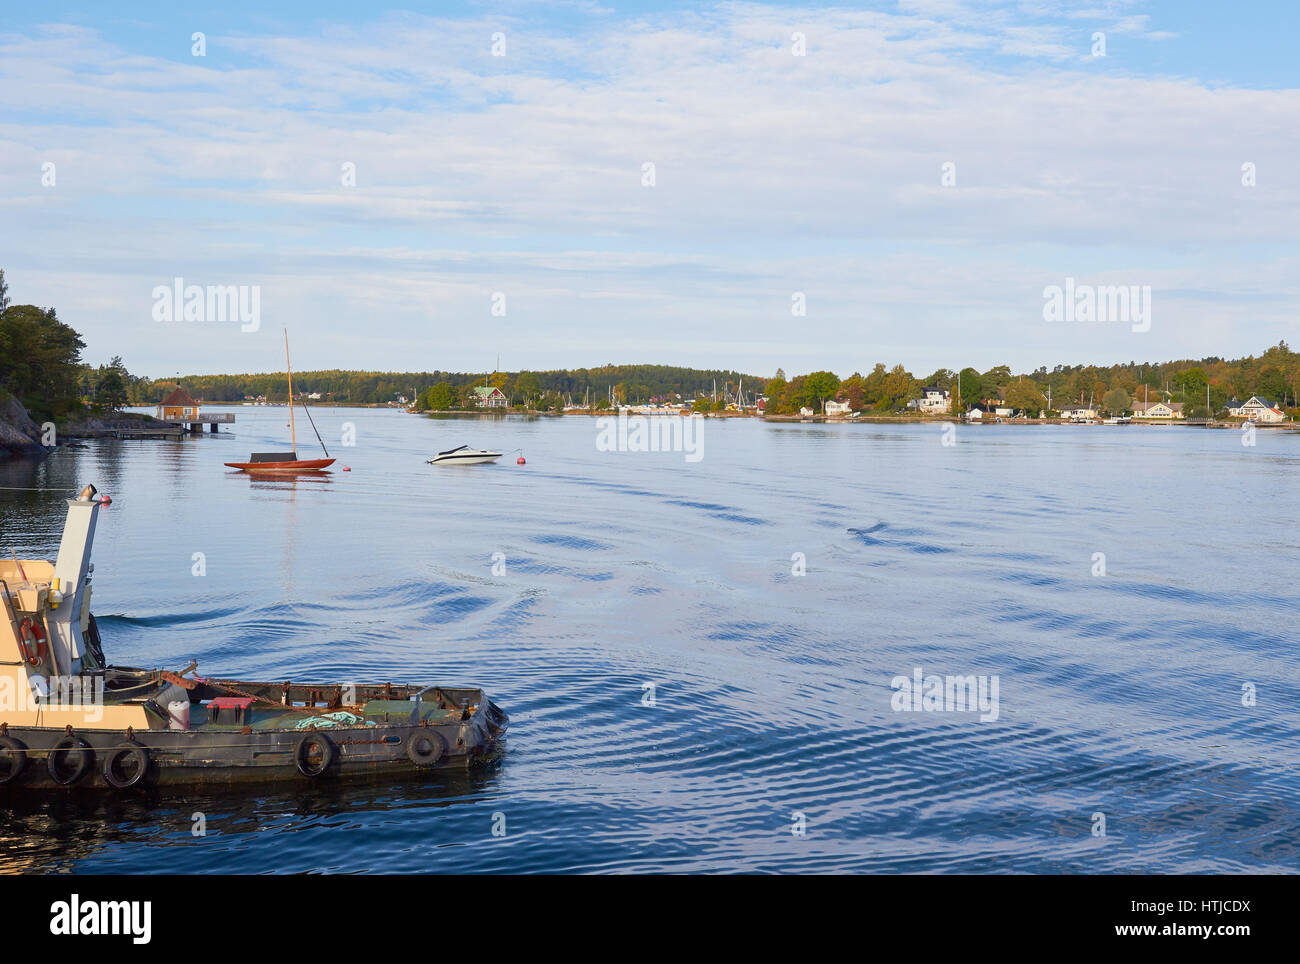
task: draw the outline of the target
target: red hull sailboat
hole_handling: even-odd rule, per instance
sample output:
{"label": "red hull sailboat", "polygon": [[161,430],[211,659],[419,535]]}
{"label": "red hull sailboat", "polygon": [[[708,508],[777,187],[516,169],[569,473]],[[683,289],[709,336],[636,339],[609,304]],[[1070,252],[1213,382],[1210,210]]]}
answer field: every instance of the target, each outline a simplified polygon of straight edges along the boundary
{"label": "red hull sailboat", "polygon": [[[327,458],[321,459],[298,459],[296,451],[296,433],[294,421],[294,398],[292,388],[292,375],[289,357],[289,349],[286,329],[285,336],[291,439],[292,451],[287,453],[252,453],[248,462],[223,463],[228,467],[248,472],[310,472],[323,470],[334,463],[335,459],[329,457],[318,431],[316,433]],[[314,431],[314,421],[307,411]]]}
{"label": "red hull sailboat", "polygon": [[335,459],[299,460],[292,457],[297,453],[253,453],[250,457],[251,461],[245,462],[223,463],[227,466],[249,472],[270,472],[274,471],[293,472],[320,471],[334,463]]}

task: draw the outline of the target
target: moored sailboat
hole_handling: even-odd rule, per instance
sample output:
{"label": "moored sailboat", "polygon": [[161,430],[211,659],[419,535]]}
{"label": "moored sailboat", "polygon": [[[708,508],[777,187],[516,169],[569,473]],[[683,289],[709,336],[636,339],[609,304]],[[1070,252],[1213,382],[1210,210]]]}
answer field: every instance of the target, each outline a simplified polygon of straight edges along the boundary
{"label": "moored sailboat", "polygon": [[[292,376],[288,342],[286,329],[285,335],[286,367],[288,378],[288,393],[292,451],[287,453],[252,453],[248,461],[223,463],[228,467],[250,472],[302,472],[321,471],[334,463],[335,459],[330,458],[317,430],[316,435],[326,456],[324,459],[298,459],[296,451],[296,433],[294,415],[294,397],[292,387]],[[304,405],[304,409],[315,431],[314,421]]]}

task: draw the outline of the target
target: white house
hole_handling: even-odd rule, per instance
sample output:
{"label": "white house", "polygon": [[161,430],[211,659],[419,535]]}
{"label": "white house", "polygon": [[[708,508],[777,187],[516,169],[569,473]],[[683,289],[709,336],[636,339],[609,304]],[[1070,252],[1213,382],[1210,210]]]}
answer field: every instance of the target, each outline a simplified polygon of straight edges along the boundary
{"label": "white house", "polygon": [[917,402],[916,407],[924,414],[940,414],[947,413],[951,407],[951,399],[948,391],[935,386],[928,386],[923,389],[923,395]]}
{"label": "white house", "polygon": [[1253,396],[1245,402],[1234,407],[1229,402],[1229,416],[1266,423],[1283,421],[1285,417],[1283,412],[1267,399],[1259,396]]}
{"label": "white house", "polygon": [[1061,410],[1061,417],[1072,420],[1089,420],[1097,418],[1098,414],[1097,410],[1085,404],[1074,404],[1076,405],[1063,406]]}
{"label": "white house", "polygon": [[800,408],[799,413],[801,417],[812,417],[817,414],[810,408],[806,406]]}
{"label": "white house", "polygon": [[825,403],[824,413],[828,416],[841,416],[849,414],[851,409],[851,405],[848,401],[830,400]]}

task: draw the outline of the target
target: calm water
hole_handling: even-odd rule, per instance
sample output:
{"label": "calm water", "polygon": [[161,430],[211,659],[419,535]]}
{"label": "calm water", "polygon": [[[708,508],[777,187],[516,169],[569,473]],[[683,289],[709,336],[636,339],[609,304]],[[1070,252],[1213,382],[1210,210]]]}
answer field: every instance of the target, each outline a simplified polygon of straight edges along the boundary
{"label": "calm water", "polygon": [[[255,482],[220,465],[283,444],[286,410],[240,408],[234,434],[175,442],[94,442],[33,464],[0,464],[0,489],[0,549],[54,558],[67,494],[89,480],[115,499],[98,526],[95,607],[112,661],[179,668],[195,657],[202,673],[261,679],[480,682],[512,717],[508,754],[494,770],[393,788],[304,787],[259,797],[0,799],[0,870],[53,872],[844,871],[899,872],[1217,872],[1300,871],[1300,678],[1297,651],[1300,436],[1264,431],[1246,448],[1239,432],[1137,427],[966,427],[945,447],[938,427],[705,422],[703,456],[597,452],[594,419],[436,420],[379,410],[318,410],[327,445],[352,422],[356,447],[330,446],[341,470],[320,481]],[[920,666],[926,673],[997,676],[1000,716],[893,711],[891,680]],[[462,443],[525,450],[528,465],[433,468],[423,458]],[[206,814],[207,837],[191,836],[193,813]],[[1244,683],[1256,685],[1257,706],[1242,706]],[[1105,813],[1106,836],[1093,836],[1095,813]],[[494,814],[504,814],[506,835],[493,837]]]}

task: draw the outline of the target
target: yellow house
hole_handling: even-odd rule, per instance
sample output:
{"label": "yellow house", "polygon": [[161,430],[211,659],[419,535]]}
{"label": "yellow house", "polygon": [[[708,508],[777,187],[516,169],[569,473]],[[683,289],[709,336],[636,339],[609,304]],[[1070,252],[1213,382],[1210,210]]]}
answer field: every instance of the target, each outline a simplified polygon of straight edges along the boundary
{"label": "yellow house", "polygon": [[1132,406],[1135,417],[1144,418],[1150,418],[1171,419],[1184,417],[1183,412],[1184,407],[1183,403],[1176,403],[1159,401],[1150,403],[1140,402],[1134,402]]}
{"label": "yellow house", "polygon": [[158,407],[158,418],[164,421],[182,421],[199,418],[200,404],[179,386],[164,398]]}

